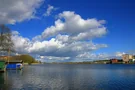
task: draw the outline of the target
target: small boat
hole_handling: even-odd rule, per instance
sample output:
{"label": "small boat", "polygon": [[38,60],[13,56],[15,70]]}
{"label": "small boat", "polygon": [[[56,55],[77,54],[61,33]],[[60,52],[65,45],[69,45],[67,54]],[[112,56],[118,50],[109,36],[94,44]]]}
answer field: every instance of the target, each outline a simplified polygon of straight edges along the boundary
{"label": "small boat", "polygon": [[5,60],[0,60],[0,72],[4,72],[6,69],[6,64]]}

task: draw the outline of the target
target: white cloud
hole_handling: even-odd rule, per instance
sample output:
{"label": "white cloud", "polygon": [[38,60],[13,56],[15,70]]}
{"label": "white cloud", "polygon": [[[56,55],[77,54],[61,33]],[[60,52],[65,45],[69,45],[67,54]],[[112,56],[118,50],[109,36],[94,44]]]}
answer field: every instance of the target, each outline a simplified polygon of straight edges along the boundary
{"label": "white cloud", "polygon": [[51,27],[46,28],[42,34],[43,35],[37,35],[39,36],[34,38],[39,39],[45,39],[52,36],[56,36],[60,33],[62,34],[66,34],[70,36],[70,40],[91,40],[89,39],[100,37],[106,34],[107,32],[105,25],[104,27],[105,20],[98,20],[94,18],[90,19],[83,19],[80,15],[76,14],[74,13],[76,12],[68,11],[64,11],[64,12],[59,14],[58,16],[58,20],[55,21],[55,25],[49,26]]}
{"label": "white cloud", "polygon": [[98,54],[87,52],[83,52],[85,53],[80,54],[77,56],[76,57],[82,60],[103,60],[111,58],[109,54],[104,53],[100,53]]}
{"label": "white cloud", "polygon": [[14,46],[16,53],[29,53],[28,50],[31,45],[32,44],[28,38],[25,38],[19,35],[19,33],[20,32],[14,31],[12,36],[12,40],[14,44]]}
{"label": "white cloud", "polygon": [[49,5],[48,6],[47,10],[44,14],[44,16],[50,16],[53,11],[57,10],[58,9],[53,6]]}
{"label": "white cloud", "polygon": [[81,61],[86,60],[84,61],[97,60],[106,60],[115,58],[120,59],[122,59],[122,55],[126,53],[122,52],[118,52],[110,53],[98,53],[98,54],[91,52],[85,52],[77,55],[75,60],[81,59],[79,60]]}
{"label": "white cloud", "polygon": [[72,39],[75,40],[87,40],[92,39],[98,37],[100,37],[106,34],[106,28],[104,27],[105,28],[101,28],[91,29],[91,30],[86,32],[80,33],[76,36],[73,36]]}
{"label": "white cloud", "polygon": [[44,0],[26,0],[28,1],[24,0],[0,0],[0,24],[13,24],[17,22],[22,22],[20,21],[28,20],[32,18],[33,18],[37,17],[35,16],[36,10],[41,4],[43,1]]}
{"label": "white cloud", "polygon": [[64,47],[64,43],[63,45],[62,43],[58,41],[53,38],[51,40],[47,41],[41,41],[43,42],[37,41],[31,43],[33,43],[31,47],[29,47],[29,52],[33,53],[34,54],[47,55],[51,55],[52,54],[53,56],[53,52],[54,53],[58,50]]}
{"label": "white cloud", "polygon": [[58,61],[69,60],[71,58],[69,57],[61,57],[49,56],[40,56],[40,60],[44,61],[44,60],[52,62],[55,61],[53,62]]}
{"label": "white cloud", "polygon": [[12,31],[12,35],[18,35],[21,34],[17,31]]}
{"label": "white cloud", "polygon": [[[66,59],[66,57],[70,57],[71,58],[77,56],[79,54],[86,52],[91,52],[97,50],[101,48],[105,48],[108,46],[105,44],[95,44],[92,42],[84,42],[78,41],[70,43],[66,43],[67,39],[68,38],[63,39],[62,41],[62,38],[61,39],[61,40],[56,38],[53,38],[49,40],[39,41],[33,41],[27,38],[22,37],[18,32],[14,31],[15,34],[13,34],[12,39],[14,43],[15,46],[14,47],[17,53],[28,53],[34,55],[44,56],[49,57],[54,57],[51,59],[59,59],[56,57],[63,57],[62,61],[64,59]],[[58,37],[62,37],[62,36],[58,35],[60,36]]]}
{"label": "white cloud", "polygon": [[127,54],[124,52],[117,52],[116,51],[115,56],[120,57],[122,57],[123,54]]}
{"label": "white cloud", "polygon": [[14,33],[12,37],[12,39],[15,45],[14,47],[17,53],[20,54],[25,53],[30,54],[35,56],[37,55],[36,59],[39,60],[48,62],[67,61],[65,60],[74,61],[84,61],[99,60],[115,58],[121,58],[122,55],[126,53],[122,52],[108,53],[99,53],[97,54],[92,51],[94,51],[98,50],[102,48],[106,48],[108,46],[105,44],[96,44],[91,41],[92,42],[77,41],[69,43],[68,40],[68,35],[63,36],[59,35],[55,38],[49,39],[51,40],[37,41],[33,41],[27,38],[22,37],[17,31],[14,31]]}
{"label": "white cloud", "polygon": [[69,37],[70,39],[69,35],[64,35],[58,34],[56,37],[56,38],[58,41],[62,41],[64,43],[68,43],[69,41]]}

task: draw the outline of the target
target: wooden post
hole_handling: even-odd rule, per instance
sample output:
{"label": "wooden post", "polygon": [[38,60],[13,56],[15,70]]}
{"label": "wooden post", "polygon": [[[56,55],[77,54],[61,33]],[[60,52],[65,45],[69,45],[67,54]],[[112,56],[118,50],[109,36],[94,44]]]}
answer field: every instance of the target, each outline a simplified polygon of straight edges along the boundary
{"label": "wooden post", "polygon": [[8,63],[9,65],[10,55],[10,49],[9,47],[8,54]]}

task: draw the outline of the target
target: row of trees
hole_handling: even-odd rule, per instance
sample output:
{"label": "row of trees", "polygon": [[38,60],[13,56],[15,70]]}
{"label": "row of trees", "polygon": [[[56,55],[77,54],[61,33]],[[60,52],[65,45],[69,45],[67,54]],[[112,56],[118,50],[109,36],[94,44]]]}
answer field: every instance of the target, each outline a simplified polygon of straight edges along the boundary
{"label": "row of trees", "polygon": [[22,55],[14,56],[10,57],[10,60],[23,60],[24,63],[32,64],[33,63],[39,63],[39,62],[35,60],[32,56],[25,54],[26,55]]}

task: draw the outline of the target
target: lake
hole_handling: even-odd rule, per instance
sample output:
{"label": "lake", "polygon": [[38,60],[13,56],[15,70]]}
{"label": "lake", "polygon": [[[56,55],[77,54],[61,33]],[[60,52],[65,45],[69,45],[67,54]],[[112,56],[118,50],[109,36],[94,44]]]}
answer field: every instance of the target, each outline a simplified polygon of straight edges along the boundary
{"label": "lake", "polygon": [[44,65],[26,65],[23,70],[11,70],[7,71],[4,73],[0,73],[0,90],[121,90],[119,89],[128,90],[135,90],[135,65],[121,64],[101,64],[103,65],[97,64],[98,65],[90,64],[46,64]]}

